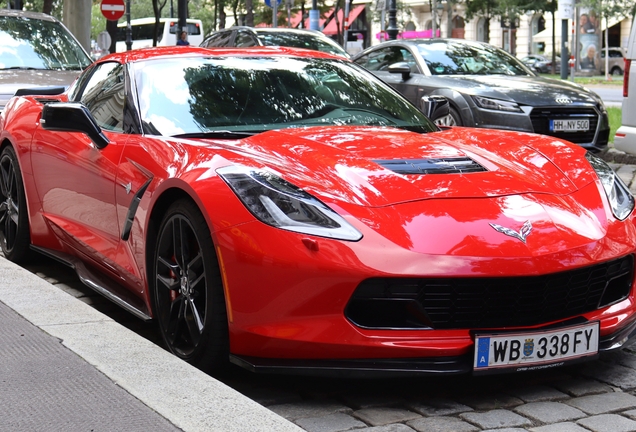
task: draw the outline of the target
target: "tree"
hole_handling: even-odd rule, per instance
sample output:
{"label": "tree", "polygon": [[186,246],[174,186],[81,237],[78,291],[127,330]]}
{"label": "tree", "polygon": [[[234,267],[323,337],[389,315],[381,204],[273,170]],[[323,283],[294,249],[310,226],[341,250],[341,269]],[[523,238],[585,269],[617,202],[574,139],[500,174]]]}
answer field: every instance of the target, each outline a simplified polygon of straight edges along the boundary
{"label": "tree", "polygon": [[[162,11],[166,4],[167,0],[152,0],[153,14],[155,18],[153,37],[153,47],[157,47],[157,41],[158,35],[160,31],[160,20]],[[177,34],[177,38],[179,38],[180,34],[181,33]]]}
{"label": "tree", "polygon": [[476,16],[482,16],[489,22],[490,19],[496,17],[510,21],[514,20],[526,12],[547,12],[552,14],[553,29],[552,34],[552,72],[555,73],[557,48],[556,50],[555,30],[554,25],[555,21],[555,12],[557,8],[557,0],[506,0],[502,1],[490,0],[465,0],[466,10],[466,16],[469,20]]}
{"label": "tree", "polygon": [[[396,13],[397,27],[403,29],[409,21],[411,21],[412,16],[412,12],[409,6],[400,0],[396,0]],[[382,11],[375,9],[372,16],[372,21],[378,23],[382,22]],[[389,14],[385,13],[385,20],[388,20],[388,15]],[[385,28],[387,24],[385,21]],[[388,5],[388,0],[386,2]]]}

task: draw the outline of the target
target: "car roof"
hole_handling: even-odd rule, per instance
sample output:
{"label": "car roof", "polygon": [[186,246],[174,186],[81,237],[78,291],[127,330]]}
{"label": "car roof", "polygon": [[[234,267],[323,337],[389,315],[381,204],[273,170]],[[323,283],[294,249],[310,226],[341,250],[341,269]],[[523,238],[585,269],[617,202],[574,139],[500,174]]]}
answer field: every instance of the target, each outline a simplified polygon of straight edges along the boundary
{"label": "car roof", "polygon": [[0,16],[17,17],[23,17],[42,20],[44,21],[57,22],[58,20],[52,16],[43,13],[35,12],[25,11],[10,9],[0,9]]}
{"label": "car roof", "polygon": [[145,48],[111,54],[101,58],[97,63],[104,61],[114,60],[122,63],[129,62],[133,62],[157,58],[194,57],[253,57],[292,56],[306,58],[315,58],[343,60],[342,56],[335,55],[324,52],[298,48],[284,47],[280,46],[274,47],[224,47],[204,48],[193,46],[167,46],[161,47]]}
{"label": "car roof", "polygon": [[233,26],[223,29],[212,31],[209,35],[215,34],[223,32],[228,32],[238,30],[243,30],[250,31],[254,33],[296,33],[301,34],[312,35],[320,37],[328,38],[325,34],[321,32],[316,30],[281,27],[274,28],[268,27],[258,27],[242,26]]}

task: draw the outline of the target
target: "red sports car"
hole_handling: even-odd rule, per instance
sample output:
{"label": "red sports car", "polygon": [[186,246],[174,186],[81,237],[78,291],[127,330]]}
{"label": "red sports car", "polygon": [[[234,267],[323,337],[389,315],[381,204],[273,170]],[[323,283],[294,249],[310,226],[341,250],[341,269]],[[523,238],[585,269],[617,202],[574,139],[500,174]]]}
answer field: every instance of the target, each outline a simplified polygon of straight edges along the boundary
{"label": "red sports car", "polygon": [[634,200],[627,187],[604,161],[577,145],[542,135],[460,127],[439,129],[419,109],[351,61],[322,53],[290,48],[221,49],[176,47],[133,51],[104,57],[86,70],[65,94],[39,96],[26,89],[10,101],[0,120],[0,241],[5,257],[19,263],[34,249],[74,266],[83,281],[144,320],[156,319],[168,349],[203,369],[218,370],[231,362],[255,371],[318,374],[415,374],[511,372],[542,368],[595,358],[600,352],[620,347],[636,333]]}

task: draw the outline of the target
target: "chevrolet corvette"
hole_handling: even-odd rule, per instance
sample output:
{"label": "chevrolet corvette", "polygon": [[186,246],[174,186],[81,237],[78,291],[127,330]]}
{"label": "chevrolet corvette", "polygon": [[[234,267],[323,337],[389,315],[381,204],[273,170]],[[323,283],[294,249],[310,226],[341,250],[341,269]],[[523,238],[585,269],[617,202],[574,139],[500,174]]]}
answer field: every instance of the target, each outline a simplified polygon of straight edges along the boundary
{"label": "chevrolet corvette", "polygon": [[625,184],[599,156],[561,139],[537,134],[461,127],[437,127],[420,109],[364,69],[346,59],[321,52],[282,47],[232,48],[167,47],[111,54],[90,65],[64,93],[42,95],[26,88],[10,100],[0,118],[0,243],[5,259],[20,263],[41,252],[73,267],[83,282],[143,320],[156,320],[166,347],[175,355],[207,371],[220,371],[232,363],[256,372],[364,376],[519,372],[592,360],[603,352],[623,347],[636,333],[634,270],[636,235],[634,199]]}

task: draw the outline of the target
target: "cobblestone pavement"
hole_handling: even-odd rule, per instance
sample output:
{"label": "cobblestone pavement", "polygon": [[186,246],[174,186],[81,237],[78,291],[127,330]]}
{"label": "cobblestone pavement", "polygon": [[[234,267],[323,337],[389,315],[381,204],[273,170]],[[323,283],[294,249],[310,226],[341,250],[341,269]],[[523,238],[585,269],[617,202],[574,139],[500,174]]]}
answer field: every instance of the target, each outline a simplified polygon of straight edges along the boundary
{"label": "cobblestone pavement", "polygon": [[[596,361],[568,367],[520,374],[474,377],[470,375],[411,379],[334,379],[287,376],[257,375],[237,369],[222,379],[225,383],[310,432],[364,431],[383,432],[461,432],[484,431],[513,432],[523,431],[544,432],[619,432],[636,431],[636,344],[617,351],[604,354]],[[69,280],[49,280],[106,313],[118,311],[121,323],[151,338],[157,337],[152,328],[123,313],[114,305]],[[610,149],[604,157],[636,195],[636,159]]]}

